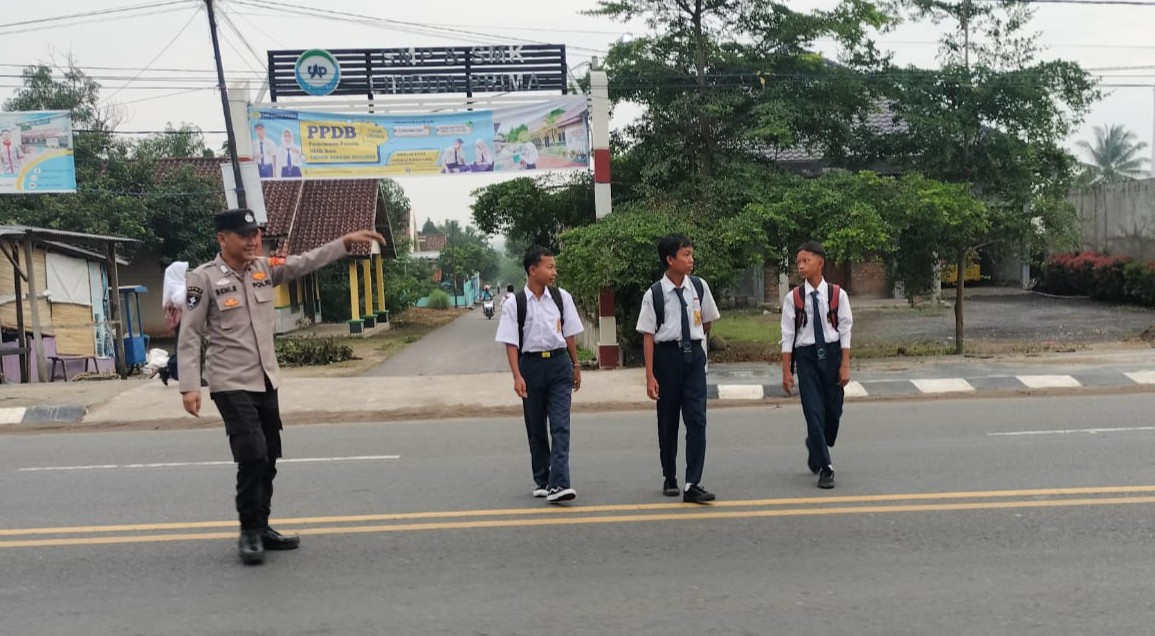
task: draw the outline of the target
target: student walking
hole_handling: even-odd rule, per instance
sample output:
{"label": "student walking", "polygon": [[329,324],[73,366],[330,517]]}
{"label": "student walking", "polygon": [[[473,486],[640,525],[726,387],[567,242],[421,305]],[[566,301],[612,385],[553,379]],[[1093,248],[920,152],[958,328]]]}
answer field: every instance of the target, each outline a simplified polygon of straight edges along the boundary
{"label": "student walking", "polygon": [[528,278],[525,289],[505,298],[495,341],[505,344],[509,364],[514,380],[514,391],[521,398],[531,456],[531,465],[535,486],[532,495],[553,504],[573,500],[577,495],[570,482],[569,457],[571,393],[580,389],[581,377],[575,336],[584,330],[571,294],[553,285],[557,277],[555,257],[549,249],[534,246],[525,255],[523,263]]}
{"label": "student walking", "polygon": [[850,379],[850,348],[853,319],[847,293],[837,285],[831,285],[822,277],[826,254],[821,244],[812,241],[803,244],[798,250],[796,260],[798,271],[804,283],[790,292],[783,302],[781,322],[782,372],[784,391],[792,393],[795,385],[794,370],[796,365],[798,387],[807,428],[808,465],[812,473],[818,475],[818,488],[829,489],[835,485],[830,449],[835,445],[843,410],[844,388]]}
{"label": "student walking", "polygon": [[[660,461],[664,478],[663,495],[674,497],[681,493],[686,503],[704,503],[715,500],[715,495],[701,486],[706,444],[706,355],[705,342],[711,323],[721,317],[708,285],[700,278],[692,275],[694,247],[690,239],[682,234],[672,234],[659,240],[658,254],[666,274],[645,293],[636,329],[643,337],[648,397],[656,402]],[[686,426],[686,467],[684,492],[678,489],[676,464],[680,415]]]}

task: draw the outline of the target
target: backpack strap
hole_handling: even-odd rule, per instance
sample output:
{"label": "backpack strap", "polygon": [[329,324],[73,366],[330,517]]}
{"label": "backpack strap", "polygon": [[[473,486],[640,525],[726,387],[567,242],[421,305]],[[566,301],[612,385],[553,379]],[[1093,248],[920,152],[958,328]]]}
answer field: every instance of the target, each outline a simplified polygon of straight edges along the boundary
{"label": "backpack strap", "polygon": [[564,315],[563,299],[559,287],[548,287],[552,299],[553,299],[558,309],[560,318],[561,325],[564,327],[565,316]]}
{"label": "backpack strap", "polygon": [[[515,299],[517,312],[518,330],[519,341],[518,346],[519,354],[522,349],[524,340],[524,328],[527,315],[527,298],[525,290],[523,289],[515,293]],[[559,311],[560,321],[563,326],[565,321],[563,301],[560,291],[558,287],[549,287],[548,290],[556,305]]]}
{"label": "backpack strap", "polygon": [[517,315],[518,331],[518,351],[521,352],[523,346],[524,334],[523,335],[527,312],[527,298],[524,288],[515,294],[515,299]]}
{"label": "backpack strap", "polygon": [[702,279],[694,275],[690,275],[689,277],[697,293],[699,300],[700,304],[704,302],[704,285]]}
{"label": "backpack strap", "polygon": [[838,328],[838,311],[840,303],[841,289],[839,285],[835,284],[828,284],[828,311],[827,318],[836,332]]}
{"label": "backpack strap", "polygon": [[652,284],[650,288],[651,294],[652,305],[655,317],[655,336],[664,322],[665,314],[665,306],[664,293],[661,280]]}

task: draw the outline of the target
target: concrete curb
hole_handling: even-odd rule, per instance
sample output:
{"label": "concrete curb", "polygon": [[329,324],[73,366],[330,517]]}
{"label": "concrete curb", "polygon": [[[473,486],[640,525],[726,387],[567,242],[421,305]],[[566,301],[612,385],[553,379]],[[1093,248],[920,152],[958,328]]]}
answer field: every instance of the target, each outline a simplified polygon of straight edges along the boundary
{"label": "concrete curb", "polygon": [[73,423],[82,421],[87,412],[87,407],[80,405],[54,405],[52,406],[13,407],[0,408],[0,425],[6,425],[36,423]]}
{"label": "concrete curb", "polygon": [[[1138,371],[1134,372],[1092,372],[1067,375],[1025,375],[985,376],[966,378],[935,378],[853,381],[846,386],[845,395],[847,399],[865,398],[961,395],[1003,391],[1050,389],[1072,389],[1114,387],[1129,388],[1155,385],[1155,371]],[[707,398],[713,400],[748,400],[753,401],[775,398],[797,397],[797,392],[793,395],[787,395],[780,384],[727,383],[707,386]]]}

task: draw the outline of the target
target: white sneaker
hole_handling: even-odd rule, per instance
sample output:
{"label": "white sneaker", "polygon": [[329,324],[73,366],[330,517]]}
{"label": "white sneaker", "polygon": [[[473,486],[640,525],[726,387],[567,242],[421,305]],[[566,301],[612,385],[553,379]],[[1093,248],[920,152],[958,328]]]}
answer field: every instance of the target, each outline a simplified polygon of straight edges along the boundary
{"label": "white sneaker", "polygon": [[544,487],[536,487],[532,492],[532,496],[535,498],[543,498],[547,497],[548,493],[547,489]]}
{"label": "white sneaker", "polygon": [[563,488],[556,487],[549,490],[546,498],[548,503],[558,503],[573,500],[576,496],[576,491],[572,488]]}

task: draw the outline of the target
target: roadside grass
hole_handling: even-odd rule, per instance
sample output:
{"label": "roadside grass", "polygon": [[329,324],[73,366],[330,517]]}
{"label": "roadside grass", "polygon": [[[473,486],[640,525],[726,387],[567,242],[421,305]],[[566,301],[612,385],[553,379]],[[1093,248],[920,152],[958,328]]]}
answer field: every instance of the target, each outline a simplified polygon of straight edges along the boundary
{"label": "roadside grass", "polygon": [[[761,309],[727,310],[712,328],[712,336],[721,336],[725,344],[725,349],[714,346],[709,354],[713,362],[777,362],[781,360],[780,347],[780,312],[765,312]],[[891,338],[856,337],[853,344],[853,359],[942,356],[954,354],[954,339],[940,340],[920,339],[899,335]],[[1070,352],[1089,348],[1083,344],[1040,339],[996,340],[968,339],[966,348],[968,356],[984,356],[1006,354],[1028,355],[1051,352]],[[940,305],[922,305],[910,307],[891,307],[873,308],[855,313],[859,322],[871,321],[937,319],[949,315],[953,309]]]}

